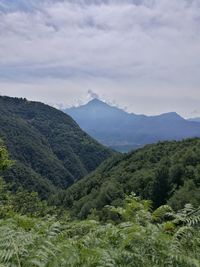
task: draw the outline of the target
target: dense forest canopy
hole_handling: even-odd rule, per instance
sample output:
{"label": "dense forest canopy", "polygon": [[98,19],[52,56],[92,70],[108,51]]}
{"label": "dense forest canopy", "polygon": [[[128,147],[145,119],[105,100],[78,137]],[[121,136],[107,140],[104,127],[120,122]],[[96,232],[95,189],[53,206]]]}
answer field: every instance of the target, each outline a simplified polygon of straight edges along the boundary
{"label": "dense forest canopy", "polygon": [[[199,229],[200,219],[200,210],[192,207],[192,205],[187,205],[176,214],[170,206],[162,206],[152,212],[150,201],[142,200],[134,195],[126,196],[123,207],[117,208],[108,205],[106,208],[110,214],[110,218],[103,223],[98,221],[97,217],[92,215],[86,220],[80,221],[71,219],[68,213],[60,213],[52,207],[47,206],[46,202],[39,200],[36,193],[29,193],[26,191],[20,191],[16,193],[11,193],[4,182],[1,177],[0,182],[0,266],[5,267],[59,267],[63,266],[76,267],[128,267],[147,267],[152,266],[163,267],[168,266],[175,267],[179,266],[184,267],[200,267],[200,233]],[[4,147],[0,147],[0,169],[2,170],[8,167],[11,163],[8,158],[8,155]]]}
{"label": "dense forest canopy", "polygon": [[[88,216],[85,220],[71,219],[70,210],[65,209],[61,205],[56,207],[45,200],[41,201],[37,192],[30,192],[19,186],[15,193],[10,190],[11,186],[0,177],[0,267],[7,267],[87,267],[147,267],[151,266],[160,267],[168,266],[173,267],[200,267],[200,227],[199,189],[200,139],[193,139],[179,142],[168,142],[151,145],[127,155],[116,156],[101,165],[94,173],[78,182],[65,194],[64,204],[71,203],[72,214],[82,218]],[[4,145],[0,141],[0,171],[3,175],[15,163],[9,159],[8,153]],[[170,205],[165,205],[155,208],[161,202],[165,202],[172,195],[169,201],[175,208],[179,209],[176,213]],[[133,194],[125,195],[132,189],[138,190],[143,199]],[[148,194],[153,197],[154,203],[143,198]],[[93,198],[94,206],[90,206]],[[195,205],[184,204],[190,202]],[[82,207],[79,211],[80,203],[82,203]],[[126,183],[130,186],[125,188]]]}
{"label": "dense forest canopy", "polygon": [[81,218],[85,217],[92,211],[96,210],[96,213],[104,217],[105,215],[102,210],[105,205],[122,205],[125,195],[134,192],[143,198],[152,200],[155,208],[168,202],[176,210],[183,208],[186,203],[192,203],[196,208],[200,203],[200,138],[194,138],[181,141],[162,142],[147,146],[143,148],[125,155],[120,155],[109,159],[98,168],[91,174],[76,183],[72,186],[62,195],[60,195],[61,201],[67,207],[77,216]]}
{"label": "dense forest canopy", "polygon": [[57,188],[66,188],[76,180],[81,178],[93,170],[103,161],[112,155],[113,152],[99,144],[85,133],[79,127],[69,116],[54,108],[38,102],[32,102],[24,99],[5,97],[0,96],[0,138],[2,138],[9,151],[11,158],[15,160],[15,164],[4,175],[5,179],[12,184],[14,190],[21,186],[30,191],[37,191],[42,198],[46,198],[50,195],[56,192]]}

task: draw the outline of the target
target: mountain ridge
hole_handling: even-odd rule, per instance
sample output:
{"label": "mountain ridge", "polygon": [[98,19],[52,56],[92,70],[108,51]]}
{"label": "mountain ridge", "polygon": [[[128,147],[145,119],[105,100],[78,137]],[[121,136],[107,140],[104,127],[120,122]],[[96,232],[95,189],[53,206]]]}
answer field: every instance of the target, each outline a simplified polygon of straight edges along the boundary
{"label": "mountain ridge", "polygon": [[101,145],[87,134],[81,130],[76,122],[71,117],[59,110],[39,102],[31,101],[24,99],[5,97],[0,96],[0,137],[4,142],[7,147],[12,159],[16,160],[16,164],[6,173],[5,178],[7,181],[14,184],[15,190],[19,186],[23,186],[27,189],[39,192],[44,197],[56,188],[66,188],[76,180],[81,178],[97,167],[103,161],[114,153]]}
{"label": "mountain ridge", "polygon": [[189,118],[188,121],[196,122],[200,123],[200,117],[197,117],[193,118]]}
{"label": "mountain ridge", "polygon": [[80,126],[83,130],[103,144],[118,150],[121,151],[125,150],[125,152],[154,142],[168,140],[180,140],[185,138],[200,137],[200,126],[197,122],[189,121],[185,119],[175,112],[169,112],[153,116],[149,116],[142,114],[128,113],[122,109],[108,104],[98,99],[93,99],[86,104],[76,107],[65,109],[63,111],[73,117],[73,118]]}

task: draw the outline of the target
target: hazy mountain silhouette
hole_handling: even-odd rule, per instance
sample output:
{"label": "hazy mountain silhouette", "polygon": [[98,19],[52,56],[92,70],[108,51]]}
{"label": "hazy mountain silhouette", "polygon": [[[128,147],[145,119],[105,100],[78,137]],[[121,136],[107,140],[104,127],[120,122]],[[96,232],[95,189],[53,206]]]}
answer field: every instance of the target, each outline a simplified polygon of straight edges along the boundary
{"label": "hazy mountain silhouette", "polygon": [[190,121],[196,122],[200,122],[200,118],[198,117],[194,118],[187,119]]}
{"label": "hazy mountain silhouette", "polygon": [[186,120],[175,112],[166,113],[156,116],[150,116],[133,114],[128,113],[121,109],[110,105],[98,99],[94,99],[84,105],[63,110],[68,114],[73,117],[76,122],[80,125],[80,127],[103,144],[121,151],[127,151],[144,145],[145,144],[166,140],[179,140],[190,137],[200,137],[200,124],[196,122]]}

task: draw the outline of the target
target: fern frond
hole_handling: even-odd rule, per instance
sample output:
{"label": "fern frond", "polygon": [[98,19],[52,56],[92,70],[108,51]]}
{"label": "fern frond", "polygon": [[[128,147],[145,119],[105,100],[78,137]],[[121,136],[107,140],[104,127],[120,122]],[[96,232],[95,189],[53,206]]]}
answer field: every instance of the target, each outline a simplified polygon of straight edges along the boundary
{"label": "fern frond", "polygon": [[174,216],[174,213],[172,209],[169,205],[163,205],[161,206],[155,210],[152,214],[152,220],[156,222],[162,222],[164,220]]}

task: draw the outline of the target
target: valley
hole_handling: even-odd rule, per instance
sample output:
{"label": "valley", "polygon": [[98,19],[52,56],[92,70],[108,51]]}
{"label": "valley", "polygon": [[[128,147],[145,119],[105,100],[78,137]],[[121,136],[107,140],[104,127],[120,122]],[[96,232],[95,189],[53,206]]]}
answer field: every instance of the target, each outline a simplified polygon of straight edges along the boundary
{"label": "valley", "polygon": [[9,0],[0,0],[0,267],[200,267],[200,70],[200,0]]}
{"label": "valley", "polygon": [[[23,98],[0,97],[0,249],[0,264],[4,267],[58,267],[62,266],[77,267],[131,266],[136,267],[163,266],[199,266],[200,258],[199,244],[200,202],[200,138],[189,138],[181,140],[161,141],[135,149],[128,153],[120,153],[102,145],[83,131],[73,119],[61,111],[39,102],[33,102]],[[186,121],[176,115],[165,115],[164,120],[169,116],[169,122],[175,116],[175,121]],[[197,124],[190,124],[198,129]]]}

